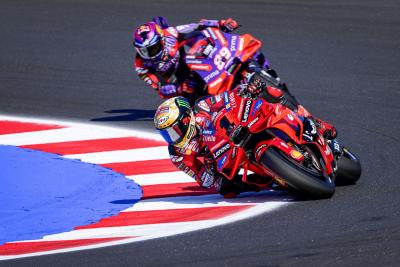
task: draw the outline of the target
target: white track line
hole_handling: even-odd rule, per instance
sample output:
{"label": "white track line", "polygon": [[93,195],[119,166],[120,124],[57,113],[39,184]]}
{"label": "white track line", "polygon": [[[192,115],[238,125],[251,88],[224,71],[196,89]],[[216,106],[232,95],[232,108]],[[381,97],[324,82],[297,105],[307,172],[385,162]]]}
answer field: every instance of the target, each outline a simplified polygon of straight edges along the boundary
{"label": "white track line", "polygon": [[247,193],[242,193],[239,197],[232,199],[226,199],[218,194],[214,194],[199,196],[188,196],[178,197],[160,198],[144,200],[138,202],[132,207],[122,211],[123,212],[145,211],[154,210],[184,209],[208,207],[233,206],[250,205],[261,205],[265,206],[270,205],[275,205],[283,203],[282,201],[282,197],[274,197],[272,192],[268,191],[262,191],[257,193],[253,192]]}
{"label": "white track line", "polygon": [[178,229],[182,230],[187,229],[191,229],[197,225],[208,222],[205,220],[200,221],[185,222],[167,223],[153,224],[141,225],[127,226],[111,227],[107,227],[87,229],[76,230],[69,232],[45,236],[42,241],[55,241],[64,240],[85,239],[100,238],[123,237],[132,237],[153,236],[177,230]]}
{"label": "white track line", "polygon": [[111,132],[107,131],[101,132],[95,128],[91,128],[87,127],[86,128],[78,127],[67,127],[69,128],[56,129],[31,132],[20,133],[0,135],[0,141],[2,144],[20,146],[25,145],[40,144],[55,143],[59,142],[76,141],[90,140],[107,138],[111,138],[126,137],[126,133],[116,132]]}
{"label": "white track line", "polygon": [[66,158],[75,159],[79,159],[85,162],[93,163],[97,164],[116,163],[120,162],[143,161],[147,160],[164,159],[168,159],[169,157],[168,150],[166,146],[161,146],[157,147],[143,148],[138,149],[120,150],[114,151],[100,152],[80,154],[73,154],[65,156]]}
{"label": "white track line", "polygon": [[137,175],[127,176],[128,179],[132,179],[133,180],[137,183],[141,185],[167,184],[178,183],[182,183],[195,182],[195,180],[191,177],[181,171],[178,171],[174,172],[165,172],[161,173],[143,174]]}

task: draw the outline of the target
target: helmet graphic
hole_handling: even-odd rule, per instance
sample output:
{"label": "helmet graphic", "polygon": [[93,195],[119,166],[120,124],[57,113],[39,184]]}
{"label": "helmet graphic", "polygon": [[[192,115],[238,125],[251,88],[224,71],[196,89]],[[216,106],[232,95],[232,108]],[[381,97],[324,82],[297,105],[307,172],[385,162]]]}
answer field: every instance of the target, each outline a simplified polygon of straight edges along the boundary
{"label": "helmet graphic", "polygon": [[167,100],[162,103],[158,108],[155,114],[154,121],[155,126],[159,131],[168,144],[171,144],[181,148],[185,147],[194,136],[196,135],[195,120],[193,112],[187,99],[183,97],[175,97]]}
{"label": "helmet graphic", "polygon": [[141,57],[145,59],[156,59],[161,57],[163,53],[164,45],[164,35],[162,30],[159,25],[153,22],[149,22],[139,26],[135,31],[133,36],[134,40],[133,44]]}

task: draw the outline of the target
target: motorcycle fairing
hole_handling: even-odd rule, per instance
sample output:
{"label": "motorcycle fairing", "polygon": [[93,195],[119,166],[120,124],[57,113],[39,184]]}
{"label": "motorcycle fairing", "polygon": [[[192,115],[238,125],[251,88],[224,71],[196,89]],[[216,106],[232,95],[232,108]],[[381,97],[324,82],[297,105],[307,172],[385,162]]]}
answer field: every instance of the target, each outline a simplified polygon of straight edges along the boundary
{"label": "motorcycle fairing", "polygon": [[239,35],[225,33],[216,28],[207,28],[195,36],[190,42],[191,46],[187,48],[185,59],[186,63],[191,70],[198,73],[208,86],[208,93],[214,95],[230,89],[234,80],[237,68],[235,68],[237,62],[246,62],[261,46],[261,42],[249,34]]}

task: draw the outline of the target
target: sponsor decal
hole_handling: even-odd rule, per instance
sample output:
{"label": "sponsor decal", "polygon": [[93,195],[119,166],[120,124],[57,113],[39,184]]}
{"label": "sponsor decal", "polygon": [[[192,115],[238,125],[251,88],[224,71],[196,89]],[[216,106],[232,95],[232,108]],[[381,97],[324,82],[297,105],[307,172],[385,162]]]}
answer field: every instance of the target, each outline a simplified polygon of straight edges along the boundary
{"label": "sponsor decal", "polygon": [[190,108],[190,105],[185,101],[181,99],[177,99],[176,101],[177,101],[178,106],[182,106],[185,107]]}
{"label": "sponsor decal", "polygon": [[202,100],[198,102],[197,105],[198,107],[207,112],[210,112],[210,108],[208,104],[207,104],[205,100]]}
{"label": "sponsor decal", "polygon": [[186,60],[186,63],[189,64],[200,64],[203,62],[200,60]]}
{"label": "sponsor decal", "polygon": [[326,147],[325,151],[324,151],[327,156],[331,154],[331,150],[330,150],[329,146],[326,146]]}
{"label": "sponsor decal", "polygon": [[229,101],[232,107],[235,108],[236,108],[236,101],[234,93],[230,93],[229,96]]}
{"label": "sponsor decal", "polygon": [[195,173],[191,170],[186,173],[186,174],[193,178],[195,177]]}
{"label": "sponsor decal", "polygon": [[223,79],[221,78],[219,78],[214,81],[215,82],[210,83],[210,87],[213,87],[217,85],[223,81]]}
{"label": "sponsor decal", "polygon": [[216,70],[212,72],[204,78],[205,82],[208,83],[209,81],[210,80],[218,75],[219,75],[220,71],[218,70]]}
{"label": "sponsor decal", "polygon": [[224,46],[228,43],[227,42],[225,38],[222,34],[220,30],[214,29],[216,30],[214,30],[217,37],[219,41],[220,41],[223,46]]}
{"label": "sponsor decal", "polygon": [[247,100],[245,104],[244,110],[243,112],[241,121],[243,122],[247,122],[249,115],[250,109],[252,104],[252,100]]}
{"label": "sponsor decal", "polygon": [[248,125],[248,128],[251,128],[259,119],[259,117],[256,117],[255,119],[251,121]]}
{"label": "sponsor decal", "polygon": [[232,150],[231,159],[232,157],[232,159],[236,157],[236,151],[237,147],[235,145]]}
{"label": "sponsor decal", "polygon": [[282,142],[280,142],[281,146],[286,147],[284,148],[289,148],[289,147],[286,143]]}
{"label": "sponsor decal", "polygon": [[294,159],[298,159],[302,158],[302,154],[298,151],[296,150],[292,150],[290,153],[290,154]]}
{"label": "sponsor decal", "polygon": [[188,64],[189,68],[193,70],[208,71],[212,70],[212,67],[210,65],[204,64]]}
{"label": "sponsor decal", "polygon": [[239,51],[241,52],[243,50],[244,44],[244,38],[240,38],[238,50]]}
{"label": "sponsor decal", "polygon": [[227,111],[229,111],[231,106],[230,105],[229,97],[228,92],[224,92],[223,95],[225,107]]}
{"label": "sponsor decal", "polygon": [[254,106],[253,110],[251,114],[251,116],[255,116],[253,115],[259,110],[261,106],[263,101],[261,100],[257,100]]}
{"label": "sponsor decal", "polygon": [[219,148],[213,153],[214,158],[218,159],[216,158],[218,158],[227,151],[228,151],[230,147],[230,143],[226,143]]}
{"label": "sponsor decal", "polygon": [[211,28],[208,28],[207,30],[209,34],[213,40],[217,40],[217,38],[215,34]]}
{"label": "sponsor decal", "polygon": [[223,165],[224,165],[227,158],[226,154],[223,158],[218,161],[218,169],[222,169]]}
{"label": "sponsor decal", "polygon": [[202,186],[208,188],[213,184],[214,180],[212,174],[209,173],[205,170],[201,176],[201,178]]}
{"label": "sponsor decal", "polygon": [[166,116],[162,116],[158,119],[158,123],[162,125],[169,119],[169,117],[167,114]]}
{"label": "sponsor decal", "polygon": [[292,121],[294,120],[294,119],[293,115],[289,113],[290,114],[287,114],[288,119]]}
{"label": "sponsor decal", "polygon": [[203,135],[203,141],[206,142],[215,142],[216,138],[214,135]]}
{"label": "sponsor decal", "polygon": [[237,37],[239,37],[235,35],[233,36],[232,36],[231,40],[230,49],[232,52],[236,50],[237,41]]}
{"label": "sponsor decal", "polygon": [[[172,156],[170,157],[172,162],[175,163],[180,162],[184,159],[183,158],[182,156]],[[180,164],[179,166],[181,166]]]}
{"label": "sponsor decal", "polygon": [[[188,151],[198,153],[199,151],[199,144],[198,140],[192,140],[188,145],[186,149],[186,151]],[[190,154],[192,154],[191,152]]]}
{"label": "sponsor decal", "polygon": [[257,157],[261,156],[259,154],[261,150],[262,149],[266,147],[268,145],[265,144],[263,144],[256,149],[256,153],[255,153]]}
{"label": "sponsor decal", "polygon": [[210,34],[206,31],[208,30],[203,30],[202,33],[208,38],[210,38]]}

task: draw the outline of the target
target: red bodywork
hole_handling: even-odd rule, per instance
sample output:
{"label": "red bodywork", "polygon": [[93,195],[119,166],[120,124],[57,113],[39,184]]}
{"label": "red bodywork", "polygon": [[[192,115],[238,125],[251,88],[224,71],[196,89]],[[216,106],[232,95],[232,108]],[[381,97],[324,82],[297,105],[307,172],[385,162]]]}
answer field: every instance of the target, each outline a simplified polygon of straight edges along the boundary
{"label": "red bodywork", "polygon": [[[320,135],[315,142],[307,142],[302,139],[303,125],[302,119],[295,113],[286,107],[280,104],[271,104],[262,99],[255,99],[244,98],[238,95],[234,92],[224,92],[223,95],[225,103],[225,108],[218,112],[213,121],[214,133],[215,138],[210,138],[206,144],[209,148],[217,164],[217,170],[227,178],[232,179],[238,173],[240,169],[244,169],[243,182],[254,184],[263,187],[268,183],[269,179],[253,181],[247,180],[247,169],[263,177],[271,177],[279,180],[285,177],[279,177],[259,163],[266,149],[274,147],[281,151],[291,159],[300,163],[305,159],[303,154],[294,147],[306,144],[318,150],[325,165],[325,174],[331,175],[333,171],[332,166],[334,159],[332,152],[328,145]],[[251,149],[252,155],[251,160],[245,152],[250,150],[248,146],[244,150],[244,145],[239,142],[245,141],[246,137],[256,135],[261,136],[255,143],[253,140]],[[248,134],[244,137],[240,138],[235,143],[234,131],[241,128],[245,130]],[[279,133],[284,133],[291,141],[285,140],[277,135],[272,135],[265,134],[265,139],[263,136],[267,129]]]}

